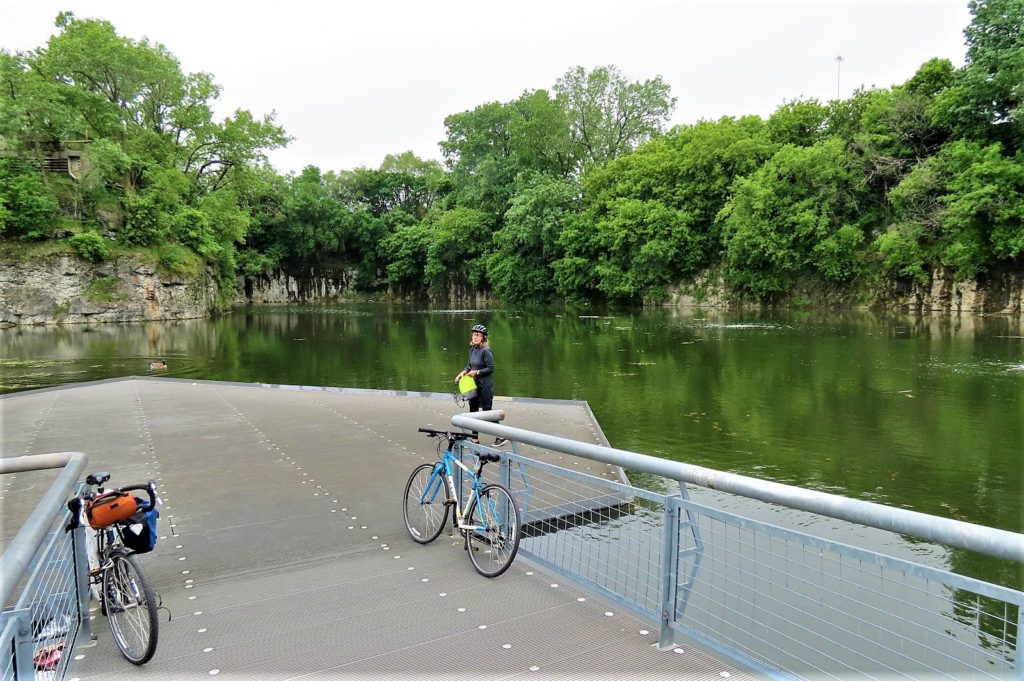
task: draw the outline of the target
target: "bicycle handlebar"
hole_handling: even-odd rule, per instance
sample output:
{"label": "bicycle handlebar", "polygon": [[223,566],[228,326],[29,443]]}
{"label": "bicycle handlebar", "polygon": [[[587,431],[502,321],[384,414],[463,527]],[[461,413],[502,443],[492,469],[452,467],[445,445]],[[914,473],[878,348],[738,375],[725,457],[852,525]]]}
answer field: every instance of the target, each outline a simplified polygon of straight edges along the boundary
{"label": "bicycle handlebar", "polygon": [[470,433],[464,433],[424,428],[422,427],[417,430],[430,436],[443,436],[450,440],[461,440],[468,439],[472,437]]}
{"label": "bicycle handlebar", "polygon": [[[118,488],[108,488],[103,490],[103,494],[112,493],[122,493],[136,490],[145,491],[149,497],[149,501],[150,505],[148,510],[154,508],[159,501],[155,481],[151,480],[147,483],[143,484],[130,485]],[[86,500],[91,500],[97,497],[96,492],[91,491],[87,491],[75,497]]]}
{"label": "bicycle handlebar", "polygon": [[149,497],[149,506],[146,510],[150,510],[156,507],[158,499],[156,491],[156,486],[155,481],[151,480],[148,483],[144,484],[125,486],[113,491],[126,492],[136,490],[141,490],[146,491]]}
{"label": "bicycle handlebar", "polygon": [[[448,439],[450,443],[456,441],[469,439],[473,437],[471,433],[465,433],[439,430],[420,427],[418,431],[426,434],[431,437],[442,436]],[[481,468],[487,462],[497,462],[501,460],[500,454],[488,452],[481,452],[473,451],[472,453],[479,459]]]}

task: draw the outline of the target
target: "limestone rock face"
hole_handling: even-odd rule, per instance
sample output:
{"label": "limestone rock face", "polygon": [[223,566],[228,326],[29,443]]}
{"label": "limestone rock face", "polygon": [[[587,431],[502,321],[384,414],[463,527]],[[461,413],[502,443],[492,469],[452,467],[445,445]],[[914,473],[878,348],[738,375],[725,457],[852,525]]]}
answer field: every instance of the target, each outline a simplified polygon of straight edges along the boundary
{"label": "limestone rock face", "polygon": [[729,299],[728,290],[722,277],[719,273],[703,272],[685,285],[671,286],[667,289],[668,297],[667,305],[687,308],[691,307],[722,308],[729,307]]}
{"label": "limestone rock face", "polygon": [[217,283],[208,271],[194,277],[185,278],[159,273],[154,265],[135,257],[125,256],[105,262],[94,264],[69,255],[59,254],[27,264],[14,261],[0,261],[0,325],[92,323],[196,318],[209,316],[213,308],[217,293]]}
{"label": "limestone rock face", "polygon": [[355,270],[337,269],[326,269],[322,271],[311,271],[300,273],[277,270],[270,275],[240,277],[237,286],[239,295],[234,302],[240,304],[315,302],[342,298],[351,293],[356,274]]}
{"label": "limestone rock face", "polygon": [[923,284],[911,281],[894,281],[884,290],[879,293],[878,306],[885,309],[914,312],[941,312],[951,314],[1020,314],[1024,308],[1024,272],[1010,270],[993,271],[976,280],[956,281],[949,270],[939,269],[932,273],[929,283]]}

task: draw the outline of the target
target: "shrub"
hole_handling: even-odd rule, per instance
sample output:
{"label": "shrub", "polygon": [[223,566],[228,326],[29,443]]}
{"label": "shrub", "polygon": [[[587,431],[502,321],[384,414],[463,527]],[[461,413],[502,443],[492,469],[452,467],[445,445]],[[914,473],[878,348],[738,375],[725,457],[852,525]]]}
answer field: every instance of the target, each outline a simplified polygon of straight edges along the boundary
{"label": "shrub", "polygon": [[100,262],[107,259],[110,254],[110,245],[106,239],[94,232],[84,232],[72,236],[67,240],[73,249],[83,258],[92,262]]}
{"label": "shrub", "polygon": [[156,244],[160,241],[164,231],[162,223],[165,216],[162,210],[151,197],[136,197],[125,198],[124,204],[126,215],[125,223],[118,235],[118,240],[127,245],[136,245],[143,246]]}
{"label": "shrub", "polygon": [[59,205],[42,181],[40,174],[16,159],[0,159],[0,235],[13,237],[23,240],[33,240],[46,238],[52,230],[53,222],[59,210]]}
{"label": "shrub", "polygon": [[175,243],[166,243],[159,248],[159,266],[163,269],[173,274],[180,276],[185,276],[195,271],[197,258],[194,253],[182,245]]}

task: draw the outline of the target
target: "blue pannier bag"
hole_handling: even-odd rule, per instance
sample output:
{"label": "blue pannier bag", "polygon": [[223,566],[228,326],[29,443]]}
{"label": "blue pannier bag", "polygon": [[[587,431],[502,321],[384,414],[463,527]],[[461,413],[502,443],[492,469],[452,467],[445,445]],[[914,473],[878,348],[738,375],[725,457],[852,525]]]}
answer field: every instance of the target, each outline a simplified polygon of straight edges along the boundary
{"label": "blue pannier bag", "polygon": [[136,553],[145,553],[154,549],[157,542],[157,520],[159,513],[155,507],[150,507],[148,500],[138,499],[139,509],[125,524],[122,528],[122,535],[125,546]]}

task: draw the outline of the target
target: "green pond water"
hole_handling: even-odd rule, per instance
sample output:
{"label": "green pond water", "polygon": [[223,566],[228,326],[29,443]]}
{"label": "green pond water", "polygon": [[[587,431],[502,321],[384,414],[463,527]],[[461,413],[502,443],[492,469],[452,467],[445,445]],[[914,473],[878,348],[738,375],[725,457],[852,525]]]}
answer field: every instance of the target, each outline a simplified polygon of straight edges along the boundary
{"label": "green pond water", "polygon": [[[479,321],[490,326],[497,395],[587,400],[612,446],[639,452],[1019,532],[1024,531],[1024,322],[1011,317],[883,317],[859,313],[839,314],[690,311],[659,309],[630,312],[455,310],[369,304],[329,306],[274,306],[242,308],[216,320],[0,329],[0,391],[9,392],[119,376],[157,374],[170,377],[438,392],[450,392],[452,376],[465,364],[470,327]],[[994,567],[983,558],[963,557],[956,569],[1024,589],[1019,566]],[[167,371],[151,372],[149,363],[166,358]]]}

